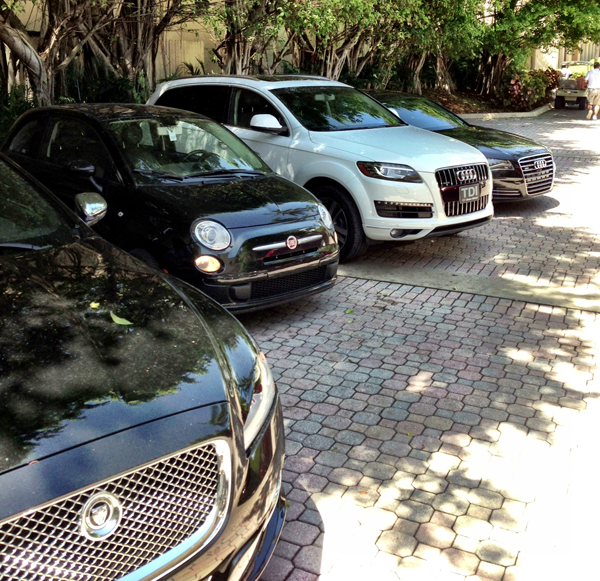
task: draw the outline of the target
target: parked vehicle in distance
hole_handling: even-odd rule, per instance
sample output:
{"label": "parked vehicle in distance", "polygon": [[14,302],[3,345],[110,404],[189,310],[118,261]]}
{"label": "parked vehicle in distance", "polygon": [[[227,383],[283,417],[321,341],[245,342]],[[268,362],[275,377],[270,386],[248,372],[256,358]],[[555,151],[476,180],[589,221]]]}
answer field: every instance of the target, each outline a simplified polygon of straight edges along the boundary
{"label": "parked vehicle in distance", "polygon": [[[145,265],[98,236],[14,164],[0,154],[0,523],[0,577],[1,581],[142,580],[185,581],[194,578],[258,579],[270,558],[282,528],[286,511],[281,489],[284,448],[282,416],[278,393],[263,354],[237,320],[205,295],[179,280]],[[76,197],[83,216],[91,224],[102,216],[107,206],[98,194],[83,193]]]}
{"label": "parked vehicle in distance", "polygon": [[373,99],[348,85],[319,77],[299,76],[269,76],[243,77],[210,75],[169,81],[158,87],[148,102],[202,113],[228,126],[263,158],[279,174],[306,188],[322,201],[332,216],[339,239],[341,260],[349,261],[360,255],[370,241],[413,240],[430,236],[448,235],[485,224],[493,215],[489,169],[484,156],[463,143],[408,126]]}
{"label": "parked vehicle in distance", "polygon": [[224,127],[206,118],[177,110],[141,105],[72,105],[36,109],[21,115],[1,147],[4,152],[30,172],[71,207],[77,194],[90,191],[102,194],[108,203],[107,216],[96,228],[101,235],[151,265],[168,271],[210,295],[228,309],[240,312],[271,306],[329,289],[336,281],[339,256],[332,220],[324,206],[309,192],[276,175],[240,140]]}
{"label": "parked vehicle in distance", "polygon": [[588,92],[584,78],[589,71],[593,69],[593,62],[583,61],[566,61],[562,63],[563,68],[568,64],[571,73],[581,75],[577,78],[559,78],[559,86],[556,93],[554,103],[555,109],[562,109],[568,104],[576,104],[580,110],[586,109]]}
{"label": "parked vehicle in distance", "polygon": [[555,165],[551,151],[543,145],[525,137],[499,130],[472,125],[444,107],[425,97],[412,94],[386,91],[384,92],[370,92],[373,96],[395,113],[405,122],[417,127],[445,135],[464,142],[476,148],[486,156],[493,176],[493,202],[523,200],[550,192],[553,188]]}

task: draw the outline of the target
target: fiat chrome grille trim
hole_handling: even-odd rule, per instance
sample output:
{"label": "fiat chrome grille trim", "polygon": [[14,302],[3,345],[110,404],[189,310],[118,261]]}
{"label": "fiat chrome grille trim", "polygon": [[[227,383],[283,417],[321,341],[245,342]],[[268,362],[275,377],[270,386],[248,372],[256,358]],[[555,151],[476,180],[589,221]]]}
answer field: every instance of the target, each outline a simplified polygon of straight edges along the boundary
{"label": "fiat chrome grille trim", "polygon": [[[275,243],[261,246],[254,247],[252,250],[255,252],[262,252],[283,249],[288,247],[286,241],[285,241]],[[307,237],[297,239],[298,245],[301,245],[322,240],[323,236],[320,234],[316,235],[312,235]]]}
{"label": "fiat chrome grille trim", "polygon": [[[222,440],[215,440],[168,456],[28,511],[0,522],[0,581],[111,581],[122,578],[145,566],[151,567],[152,561],[190,540],[194,540],[194,552],[198,551],[216,535],[224,522],[227,513],[230,490],[231,456],[228,444]],[[91,497],[104,493],[118,498],[123,508],[122,518],[113,533],[105,538],[91,539],[81,532],[82,510]]]}
{"label": "fiat chrome grille trim", "polygon": [[519,159],[519,165],[523,173],[528,195],[536,195],[548,192],[552,189],[553,185],[555,167],[551,153],[547,153]]}

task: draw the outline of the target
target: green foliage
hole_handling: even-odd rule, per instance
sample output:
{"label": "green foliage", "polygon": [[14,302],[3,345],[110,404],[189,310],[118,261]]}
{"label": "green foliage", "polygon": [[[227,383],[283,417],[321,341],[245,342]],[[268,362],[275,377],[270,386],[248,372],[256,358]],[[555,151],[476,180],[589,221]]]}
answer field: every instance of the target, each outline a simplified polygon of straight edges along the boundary
{"label": "green foliage", "polygon": [[535,70],[527,72],[515,73],[510,74],[505,78],[502,99],[502,105],[518,110],[529,110],[548,101],[552,94],[552,90],[558,86],[559,73],[551,68],[544,70]]}
{"label": "green foliage", "polygon": [[63,103],[73,102],[88,103],[130,103],[135,99],[132,85],[128,78],[116,76],[106,71],[93,67],[88,67],[82,71],[74,67],[69,67],[67,74],[67,95],[59,96],[56,102]]}
{"label": "green foliage", "polygon": [[11,127],[16,120],[21,114],[34,107],[33,102],[27,98],[25,86],[18,86],[13,89],[9,96],[0,101],[0,140],[3,140]]}

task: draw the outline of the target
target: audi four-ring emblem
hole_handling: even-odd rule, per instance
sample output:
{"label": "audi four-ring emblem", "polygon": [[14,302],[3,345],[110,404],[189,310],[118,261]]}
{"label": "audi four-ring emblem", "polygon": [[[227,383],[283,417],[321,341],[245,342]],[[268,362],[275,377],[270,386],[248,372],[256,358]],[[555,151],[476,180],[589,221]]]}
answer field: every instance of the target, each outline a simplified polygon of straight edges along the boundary
{"label": "audi four-ring emblem", "polygon": [[541,160],[536,160],[534,163],[534,168],[539,170],[542,169],[546,168],[547,164],[547,161],[544,159],[539,159]]}
{"label": "audi four-ring emblem", "polygon": [[477,175],[475,170],[473,169],[464,169],[466,170],[461,170],[457,171],[457,177],[460,182],[472,181],[477,179]]}

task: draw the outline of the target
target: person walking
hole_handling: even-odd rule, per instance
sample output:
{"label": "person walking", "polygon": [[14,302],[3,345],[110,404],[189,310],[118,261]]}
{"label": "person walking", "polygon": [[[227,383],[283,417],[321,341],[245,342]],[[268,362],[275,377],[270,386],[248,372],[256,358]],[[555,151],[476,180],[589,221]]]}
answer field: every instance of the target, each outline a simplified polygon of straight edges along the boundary
{"label": "person walking", "polygon": [[600,62],[595,62],[593,70],[589,71],[584,79],[587,83],[588,93],[588,110],[587,119],[593,118],[593,120],[597,120],[598,113],[600,109]]}

